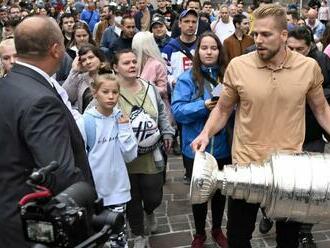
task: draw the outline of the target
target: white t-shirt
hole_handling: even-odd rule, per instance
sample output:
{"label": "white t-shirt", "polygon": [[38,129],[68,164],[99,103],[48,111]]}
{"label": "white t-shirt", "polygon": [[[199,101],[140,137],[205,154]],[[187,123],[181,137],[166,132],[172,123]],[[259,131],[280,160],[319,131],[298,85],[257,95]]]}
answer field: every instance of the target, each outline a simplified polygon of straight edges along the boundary
{"label": "white t-shirt", "polygon": [[211,28],[216,35],[217,35],[223,45],[224,40],[233,34],[234,34],[235,30],[235,26],[233,24],[231,20],[227,23],[223,23],[221,19],[219,20],[213,21],[211,24]]}

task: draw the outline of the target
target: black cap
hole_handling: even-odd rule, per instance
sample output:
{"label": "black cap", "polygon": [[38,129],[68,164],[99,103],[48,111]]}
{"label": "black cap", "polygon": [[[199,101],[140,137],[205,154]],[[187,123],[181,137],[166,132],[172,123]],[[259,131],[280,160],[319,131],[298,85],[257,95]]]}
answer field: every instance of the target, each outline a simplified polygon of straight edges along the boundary
{"label": "black cap", "polygon": [[151,23],[151,27],[155,24],[161,24],[165,25],[166,21],[165,23],[165,19],[163,15],[155,14],[152,18]]}

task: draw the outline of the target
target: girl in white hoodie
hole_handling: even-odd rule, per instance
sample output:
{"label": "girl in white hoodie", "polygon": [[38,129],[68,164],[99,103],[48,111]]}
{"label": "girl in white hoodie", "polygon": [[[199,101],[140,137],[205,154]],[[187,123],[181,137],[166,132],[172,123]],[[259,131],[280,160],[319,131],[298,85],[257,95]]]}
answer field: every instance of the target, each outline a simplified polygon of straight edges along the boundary
{"label": "girl in white hoodie", "polygon": [[[113,211],[124,211],[126,203],[131,199],[130,190],[130,183],[125,163],[133,161],[137,156],[137,142],[129,122],[129,118],[122,115],[121,111],[116,107],[119,95],[120,87],[116,76],[111,74],[103,74],[97,76],[92,85],[92,93],[97,102],[96,106],[85,111],[82,118],[77,121],[78,126],[81,132],[85,142],[89,161],[99,198],[103,198],[104,206],[109,208]],[[125,240],[111,240],[121,247],[125,247]]]}

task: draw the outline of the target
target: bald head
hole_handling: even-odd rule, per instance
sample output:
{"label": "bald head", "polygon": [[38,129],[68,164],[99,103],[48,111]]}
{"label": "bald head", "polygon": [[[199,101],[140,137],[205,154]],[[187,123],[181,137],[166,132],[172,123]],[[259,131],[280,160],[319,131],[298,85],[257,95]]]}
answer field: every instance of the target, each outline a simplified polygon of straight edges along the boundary
{"label": "bald head", "polygon": [[317,18],[318,16],[318,12],[314,9],[312,8],[308,10],[307,15],[307,24],[311,26],[314,26]]}
{"label": "bald head", "polygon": [[15,29],[15,44],[17,52],[17,56],[20,57],[29,59],[32,58],[40,58],[45,57],[49,54],[49,49],[55,44],[63,45],[63,36],[59,27],[54,19],[47,17],[35,16],[28,18],[24,19]]}
{"label": "bald head", "polygon": [[317,10],[313,9],[314,8],[310,8],[307,13],[307,17],[310,18],[315,18],[313,19],[317,18],[318,14]]}

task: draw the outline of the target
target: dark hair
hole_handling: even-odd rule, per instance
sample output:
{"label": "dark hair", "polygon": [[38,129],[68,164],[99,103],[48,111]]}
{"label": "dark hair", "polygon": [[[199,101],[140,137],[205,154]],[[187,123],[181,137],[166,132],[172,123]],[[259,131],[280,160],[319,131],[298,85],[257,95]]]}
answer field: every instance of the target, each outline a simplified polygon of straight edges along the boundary
{"label": "dark hair", "polygon": [[210,23],[210,15],[208,13],[202,12],[199,14],[199,18],[204,17],[208,19],[208,23]]}
{"label": "dark hair", "polygon": [[109,63],[101,63],[104,64],[100,66],[97,74],[95,78],[91,83],[91,87],[92,92],[97,92],[101,86],[104,81],[107,80],[116,82],[118,89],[120,89],[118,78],[115,74],[111,67],[110,67]]}
{"label": "dark hair", "polygon": [[221,43],[219,39],[215,33],[208,31],[202,34],[198,39],[196,43],[196,47],[195,54],[193,59],[193,63],[192,72],[195,83],[196,82],[198,90],[200,96],[204,94],[204,78],[201,69],[202,63],[200,59],[199,52],[201,42],[205,37],[209,37],[213,38],[216,42],[219,50],[218,60],[216,64],[219,66],[218,75],[217,74],[218,80],[222,81],[223,79],[225,70],[227,66],[228,62],[227,56]]}
{"label": "dark hair", "polygon": [[236,29],[236,24],[241,24],[244,19],[248,19],[247,18],[245,15],[241,14],[236,14],[235,16],[234,14],[233,20],[233,24],[235,27]]}
{"label": "dark hair", "polygon": [[186,8],[188,6],[190,2],[198,2],[200,7],[201,7],[201,4],[199,0],[188,0],[186,4]]}
{"label": "dark hair", "polygon": [[212,5],[211,1],[204,1],[204,2],[202,6],[203,7],[206,5]]}
{"label": "dark hair", "polygon": [[75,21],[75,16],[71,13],[65,13],[61,15],[59,23],[60,28],[62,29],[63,23],[63,19],[66,18],[73,18]]}
{"label": "dark hair", "polygon": [[121,55],[127,53],[131,53],[135,54],[133,50],[130,48],[126,48],[128,49],[123,49],[116,51],[116,54],[115,52],[111,62],[112,67],[113,69],[113,65],[118,65],[119,60]]}
{"label": "dark hair", "polygon": [[298,40],[304,40],[307,46],[310,46],[313,41],[314,41],[312,33],[307,27],[303,26],[304,27],[298,27],[290,31],[289,30],[288,37],[292,37]]}
{"label": "dark hair", "polygon": [[95,45],[95,43],[93,39],[92,35],[87,24],[83,22],[79,22],[81,21],[75,23],[71,37],[71,41],[70,46],[74,45],[75,43],[75,34],[78,29],[83,29],[87,32],[89,36],[89,40],[88,42],[93,45]]}
{"label": "dark hair", "polygon": [[79,49],[78,53],[79,57],[84,55],[88,53],[90,51],[97,57],[98,57],[101,62],[105,62],[106,60],[105,56],[104,55],[100,49],[95,46],[91,44],[85,44]]}
{"label": "dark hair", "polygon": [[320,40],[323,45],[323,51],[330,43],[330,23],[327,23],[325,30],[323,34],[323,36],[321,40]]}
{"label": "dark hair", "polygon": [[308,6],[311,8],[315,7],[315,6],[319,9],[321,6],[321,4],[319,0],[309,0],[308,2]]}
{"label": "dark hair", "polygon": [[22,21],[19,19],[14,18],[15,19],[9,19],[4,23],[4,27],[14,27],[14,28]]}
{"label": "dark hair", "polygon": [[304,21],[305,26],[306,24],[305,19],[303,17],[299,17],[297,21],[298,22],[300,20]]}
{"label": "dark hair", "polygon": [[298,11],[294,10],[288,10],[287,13],[287,15],[291,15],[292,17],[292,19],[297,20],[299,19],[299,16]]}
{"label": "dark hair", "polygon": [[129,14],[126,14],[122,16],[121,25],[124,25],[126,20],[129,19],[133,19],[134,21],[134,17],[133,16]]}

